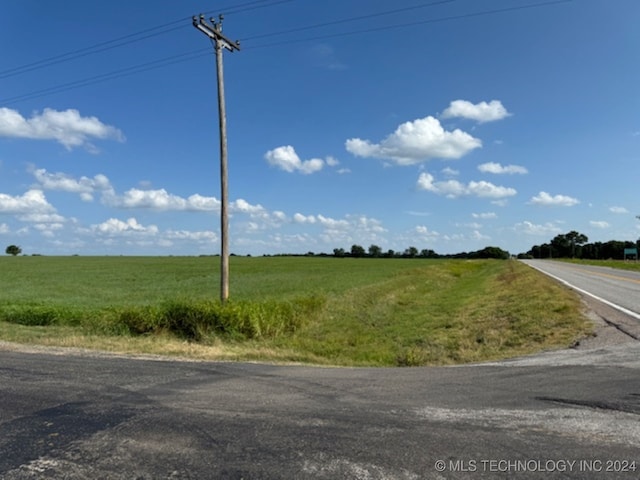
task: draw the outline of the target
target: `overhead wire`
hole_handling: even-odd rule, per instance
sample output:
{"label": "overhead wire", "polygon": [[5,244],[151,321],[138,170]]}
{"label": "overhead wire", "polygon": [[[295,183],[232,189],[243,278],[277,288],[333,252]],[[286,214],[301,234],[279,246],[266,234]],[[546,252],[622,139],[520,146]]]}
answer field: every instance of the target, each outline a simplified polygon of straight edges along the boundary
{"label": "overhead wire", "polygon": [[10,105],[16,103],[70,90],[124,77],[187,61],[210,54],[210,49],[206,48],[174,55],[153,61],[124,68],[82,79],[54,86],[24,94],[0,100],[1,104]]}
{"label": "overhead wire", "polygon": [[367,19],[424,8],[454,2],[458,0],[440,0],[429,3],[423,4],[389,10],[382,12],[380,12],[342,19],[320,23],[303,27],[299,27],[280,31],[256,35],[242,39],[243,42],[256,39],[293,33],[329,26],[352,22],[354,21]]}
{"label": "overhead wire", "polygon": [[503,8],[450,16],[402,23],[351,31],[297,39],[283,41],[254,46],[244,47],[245,50],[266,48],[294,43],[299,43],[361,34],[377,32],[420,25],[438,23],[449,21],[475,17],[484,16],[514,11],[556,5],[556,4],[569,3],[575,0],[549,0],[542,2],[512,7],[507,7]]}
{"label": "overhead wire", "polygon": [[[94,54],[129,45],[144,40],[188,27],[186,23],[192,17],[184,17],[179,19],[109,40],[101,42],[85,47],[49,57],[19,66],[0,71],[0,79],[12,77],[43,68],[67,62]],[[218,10],[202,12],[207,15],[221,11],[228,15],[277,5],[290,2],[295,0],[255,0],[234,6],[224,7]]]}
{"label": "overhead wire", "polygon": [[[0,100],[0,104],[12,104],[70,90],[124,77],[191,60],[212,54],[212,49],[200,49],[167,57],[67,83]],[[547,1],[470,13],[395,24],[358,30],[290,40],[248,47],[244,46],[244,50],[258,49],[294,43],[300,43],[338,37],[377,32],[387,30],[476,17],[527,9],[543,7],[572,2],[574,0],[547,0]],[[383,15],[385,11],[346,19],[341,19],[330,22],[291,29],[298,32],[356,20]],[[294,0],[279,0],[266,5],[256,5],[270,0],[256,0],[237,6],[244,8],[233,12],[237,13],[247,8],[259,8],[289,2]],[[242,41],[270,36],[281,35],[292,31],[281,31],[247,38]],[[142,31],[137,34],[147,32],[177,23],[172,22],[167,24]],[[440,0],[421,7],[444,3],[448,3],[457,0]],[[419,7],[406,7],[401,9],[395,9],[388,12],[396,12]],[[125,37],[121,37],[103,44],[120,40]]]}

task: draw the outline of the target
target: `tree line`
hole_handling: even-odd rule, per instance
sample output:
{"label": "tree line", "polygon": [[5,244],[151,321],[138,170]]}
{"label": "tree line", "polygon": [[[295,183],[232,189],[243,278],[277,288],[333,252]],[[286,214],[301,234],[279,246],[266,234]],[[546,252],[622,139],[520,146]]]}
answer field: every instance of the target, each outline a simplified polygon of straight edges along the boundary
{"label": "tree line", "polygon": [[490,258],[501,259],[506,259],[510,258],[510,253],[498,247],[488,246],[481,250],[476,251],[442,255],[437,253],[431,249],[421,249],[411,246],[402,251],[396,251],[392,249],[384,250],[379,246],[374,244],[370,245],[366,250],[362,245],[353,244],[350,249],[340,248],[334,248],[332,253],[315,253],[310,251],[302,255],[289,254],[275,255],[273,256],[311,256],[345,258],[399,258],[412,259],[416,258],[427,259],[437,259],[441,258],[458,259],[486,259]]}
{"label": "tree line", "polygon": [[[589,243],[587,236],[576,231],[571,231],[565,234],[560,234],[556,236],[550,241],[541,245],[535,245],[525,254],[518,255],[524,257],[540,259],[543,258],[571,258],[597,260],[604,260],[613,259],[622,260],[630,257],[625,255],[625,250],[634,249],[640,250],[640,238],[637,242],[629,241],[612,240],[605,242],[597,242]],[[635,258],[637,261],[637,252]]]}

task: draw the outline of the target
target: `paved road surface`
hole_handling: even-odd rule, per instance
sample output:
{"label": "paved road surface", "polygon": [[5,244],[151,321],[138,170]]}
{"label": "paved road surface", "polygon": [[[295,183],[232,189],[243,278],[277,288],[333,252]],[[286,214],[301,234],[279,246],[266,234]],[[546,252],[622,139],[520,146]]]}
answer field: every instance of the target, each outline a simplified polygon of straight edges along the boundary
{"label": "paved road surface", "polygon": [[639,479],[640,471],[640,342],[602,348],[556,352],[501,363],[447,368],[364,369],[173,361],[42,349],[23,351],[23,347],[0,343],[0,477],[4,480],[29,479],[454,479],[481,478],[538,479]]}
{"label": "paved road surface", "polygon": [[615,308],[626,316],[621,318],[620,328],[640,341],[640,273],[598,266],[580,265],[557,261],[545,260],[525,260],[524,263],[568,285],[583,294],[590,296]]}

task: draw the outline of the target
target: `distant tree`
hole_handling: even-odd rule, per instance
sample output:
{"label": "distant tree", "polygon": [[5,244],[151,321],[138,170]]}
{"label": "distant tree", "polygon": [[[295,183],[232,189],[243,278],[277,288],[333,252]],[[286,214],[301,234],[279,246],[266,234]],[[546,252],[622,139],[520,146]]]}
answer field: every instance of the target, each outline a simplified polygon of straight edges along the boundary
{"label": "distant tree", "polygon": [[382,251],[381,247],[372,244],[369,248],[368,250],[369,256],[376,258],[380,257],[382,255]]}
{"label": "distant tree", "polygon": [[362,246],[353,244],[351,248],[351,256],[356,257],[364,257],[366,252],[365,253],[365,249]]}
{"label": "distant tree", "polygon": [[510,256],[509,252],[505,251],[498,247],[493,246],[489,246],[475,253],[474,257],[485,259],[491,258],[496,259],[508,259]]}
{"label": "distant tree", "polygon": [[420,252],[420,257],[425,258],[436,258],[437,256],[436,252],[434,250],[430,249],[422,249]]}
{"label": "distant tree", "polygon": [[581,256],[581,246],[587,242],[589,237],[576,231],[571,231],[567,233],[558,235],[551,241],[553,252],[557,254],[555,256],[563,258]]}
{"label": "distant tree", "polygon": [[6,248],[5,252],[6,254],[15,256],[19,255],[22,251],[20,247],[15,245],[10,245]]}
{"label": "distant tree", "polygon": [[571,246],[571,257],[573,258],[580,255],[579,250],[577,253],[576,249],[580,249],[581,246],[588,242],[588,238],[587,236],[576,231],[572,231],[568,233],[567,232],[566,236]]}
{"label": "distant tree", "polygon": [[395,257],[395,251],[393,249],[389,249],[384,255],[385,258],[391,258]]}
{"label": "distant tree", "polygon": [[337,257],[341,258],[345,256],[345,250],[342,248],[334,248],[333,250],[333,254],[336,258]]}
{"label": "distant tree", "polygon": [[403,256],[403,257],[408,258],[414,258],[418,255],[418,251],[416,247],[411,246],[404,251]]}

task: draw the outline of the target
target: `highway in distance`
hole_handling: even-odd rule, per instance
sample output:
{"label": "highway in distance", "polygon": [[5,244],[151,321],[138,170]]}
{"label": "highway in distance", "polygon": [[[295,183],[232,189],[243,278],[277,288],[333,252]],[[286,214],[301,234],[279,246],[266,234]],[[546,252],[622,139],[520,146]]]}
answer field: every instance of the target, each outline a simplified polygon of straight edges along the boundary
{"label": "highway in distance", "polygon": [[528,265],[563,283],[584,295],[588,296],[621,312],[626,318],[621,322],[623,331],[640,341],[640,272],[630,271],[591,265],[583,265],[551,260],[522,260]]}

